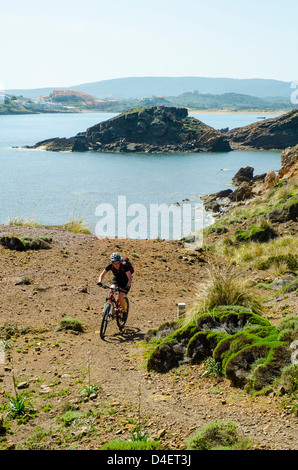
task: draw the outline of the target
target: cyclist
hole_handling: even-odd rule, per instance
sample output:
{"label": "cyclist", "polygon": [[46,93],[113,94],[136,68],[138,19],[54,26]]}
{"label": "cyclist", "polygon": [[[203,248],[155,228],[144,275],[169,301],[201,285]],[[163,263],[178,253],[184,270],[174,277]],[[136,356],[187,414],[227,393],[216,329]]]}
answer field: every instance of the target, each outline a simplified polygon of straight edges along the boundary
{"label": "cyclist", "polygon": [[[121,255],[118,253],[113,253],[110,257],[111,262],[102,272],[99,277],[98,284],[100,287],[104,278],[109,271],[113,271],[112,272],[114,276],[111,283],[111,289],[118,287],[123,288],[127,293],[130,289],[132,280],[132,275],[129,266],[124,262],[123,264]],[[118,292],[118,298],[119,302],[124,313],[126,312],[126,303],[124,300],[125,292]]]}

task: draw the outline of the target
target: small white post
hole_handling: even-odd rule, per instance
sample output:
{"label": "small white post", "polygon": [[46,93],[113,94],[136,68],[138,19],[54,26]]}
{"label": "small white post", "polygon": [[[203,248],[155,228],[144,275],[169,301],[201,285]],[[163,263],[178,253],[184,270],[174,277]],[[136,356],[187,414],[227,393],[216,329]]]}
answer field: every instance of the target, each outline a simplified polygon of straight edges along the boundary
{"label": "small white post", "polygon": [[178,303],[177,319],[179,320],[181,318],[185,315],[186,308],[185,303]]}

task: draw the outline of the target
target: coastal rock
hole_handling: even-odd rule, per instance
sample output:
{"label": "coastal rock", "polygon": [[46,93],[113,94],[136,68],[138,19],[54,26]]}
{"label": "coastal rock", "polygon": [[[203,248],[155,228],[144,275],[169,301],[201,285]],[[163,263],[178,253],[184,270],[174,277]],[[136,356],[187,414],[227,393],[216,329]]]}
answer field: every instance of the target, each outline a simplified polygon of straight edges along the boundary
{"label": "coastal rock", "polygon": [[205,210],[208,211],[215,213],[221,212],[220,211],[220,204],[218,202],[214,201],[209,201],[204,204]]}
{"label": "coastal rock", "polygon": [[254,169],[255,168],[248,166],[244,168],[240,168],[233,178],[232,180],[232,184],[237,185],[238,185],[244,182],[250,182],[253,178]]}
{"label": "coastal rock", "polygon": [[278,182],[278,177],[274,171],[270,171],[266,176],[264,180],[264,185],[263,189],[265,190],[268,189],[273,186]]}
{"label": "coastal rock", "polygon": [[253,193],[252,188],[250,184],[246,182],[243,182],[243,183],[239,185],[237,189],[231,193],[228,197],[231,201],[236,202],[251,198],[253,195]]}
{"label": "coastal rock", "polygon": [[268,218],[271,222],[280,223],[286,222],[289,221],[297,221],[298,219],[298,203],[294,203],[282,209],[277,208],[272,211],[268,214]]}
{"label": "coastal rock", "polygon": [[57,138],[45,140],[27,148],[42,149],[53,151],[75,151],[84,152],[90,150],[94,151],[121,152],[143,152],[147,153],[158,152],[219,152],[232,150],[225,135],[196,119],[188,116],[187,108],[181,108],[158,106],[151,106],[129,110],[113,118],[95,125],[71,138]]}
{"label": "coastal rock", "polygon": [[281,164],[282,166],[278,174],[279,178],[293,179],[298,178],[298,145],[296,145],[296,146],[292,148],[288,148],[283,151],[281,157]]}
{"label": "coastal rock", "polygon": [[295,109],[274,119],[267,119],[261,122],[257,122],[240,128],[235,128],[223,135],[229,140],[230,144],[233,149],[264,149],[266,150],[275,149],[281,150],[298,145],[298,109]]}

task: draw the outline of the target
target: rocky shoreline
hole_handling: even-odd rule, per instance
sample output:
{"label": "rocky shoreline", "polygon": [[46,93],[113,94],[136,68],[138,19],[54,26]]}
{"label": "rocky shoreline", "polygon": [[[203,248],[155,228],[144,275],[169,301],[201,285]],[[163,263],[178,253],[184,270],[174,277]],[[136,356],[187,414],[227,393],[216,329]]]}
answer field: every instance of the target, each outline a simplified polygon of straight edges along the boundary
{"label": "rocky shoreline", "polygon": [[239,128],[234,129],[227,132],[226,136],[233,150],[241,149],[280,150],[295,146],[298,142],[298,109],[295,109],[276,118],[268,119]]}
{"label": "rocky shoreline", "polygon": [[[274,186],[282,185],[284,183],[298,179],[298,144],[294,147],[285,149],[281,155],[281,167],[278,173],[271,171],[270,172],[254,176],[254,168],[249,166],[240,168],[232,179],[231,184],[236,187],[233,191],[231,188],[226,189],[207,195],[201,196],[205,210],[212,215],[213,219],[219,219],[230,211],[236,206],[248,204],[253,201],[256,197],[262,198],[267,191]],[[277,208],[268,214],[268,219],[270,222],[281,223],[298,220],[298,204],[294,203],[288,207],[286,211]]]}

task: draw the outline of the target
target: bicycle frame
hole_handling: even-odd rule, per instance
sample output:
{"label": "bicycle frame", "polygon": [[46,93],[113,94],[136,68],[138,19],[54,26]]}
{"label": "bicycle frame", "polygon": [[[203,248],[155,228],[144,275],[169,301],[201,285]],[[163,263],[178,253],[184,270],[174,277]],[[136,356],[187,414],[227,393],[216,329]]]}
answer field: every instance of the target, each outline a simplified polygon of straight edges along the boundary
{"label": "bicycle frame", "polygon": [[126,292],[125,290],[118,287],[112,288],[111,287],[106,285],[105,285],[100,286],[106,289],[110,289],[110,291],[109,295],[106,299],[106,302],[111,302],[113,306],[112,314],[112,318],[119,316],[121,309],[121,307],[118,299],[115,298],[114,293],[116,291],[127,293]]}

